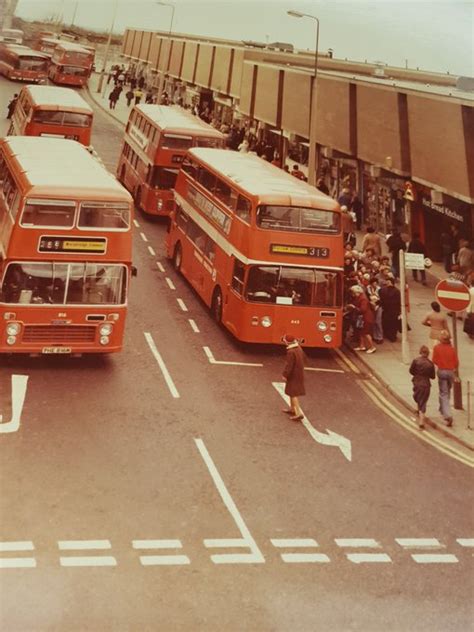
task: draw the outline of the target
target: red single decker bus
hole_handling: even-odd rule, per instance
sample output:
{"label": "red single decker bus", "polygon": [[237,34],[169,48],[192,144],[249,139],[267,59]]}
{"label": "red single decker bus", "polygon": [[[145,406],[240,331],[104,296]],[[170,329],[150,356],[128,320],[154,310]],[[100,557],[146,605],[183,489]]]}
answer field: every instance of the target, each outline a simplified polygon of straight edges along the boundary
{"label": "red single decker bus", "polygon": [[137,207],[150,215],[168,216],[174,206],[173,190],[179,169],[187,150],[192,147],[225,147],[225,136],[214,128],[189,112],[178,106],[167,106],[147,104],[140,104],[133,107],[126,127],[122,149],[117,169],[117,177],[133,195]]}
{"label": "red single decker bus", "polygon": [[176,206],[172,216],[166,244],[168,257],[172,258],[175,268],[185,276],[211,310],[216,321],[223,324],[236,338],[244,342],[281,344],[285,333],[294,334],[304,346],[329,348],[341,346],[342,339],[343,263],[343,240],[339,205],[333,199],[256,156],[236,152],[212,149],[193,149],[188,152],[177,179],[175,190]]}
{"label": "red single decker bus", "polygon": [[44,136],[76,140],[86,146],[90,145],[93,116],[93,110],[81,96],[74,89],[61,87],[28,85],[23,87],[19,95],[12,118],[8,135]]}
{"label": "red single decker bus", "polygon": [[49,61],[48,56],[39,52],[22,45],[12,44],[0,44],[0,73],[10,79],[38,83],[44,83],[47,79],[48,67]]}
{"label": "red single decker bus", "polygon": [[72,140],[22,136],[0,139],[0,311],[2,315],[0,327],[0,353],[59,354],[106,353],[121,351],[123,341],[128,289],[131,272],[132,238],[131,228],[133,201],[130,195],[85,147]]}
{"label": "red single decker bus", "polygon": [[81,86],[86,85],[91,72],[94,61],[94,53],[91,49],[87,49],[78,44],[59,40],[56,45],[52,54],[49,70],[49,77],[54,83]]}
{"label": "red single decker bus", "polygon": [[56,47],[60,40],[53,34],[45,31],[38,34],[37,38],[32,42],[32,48],[41,52],[47,55],[51,59],[53,53]]}

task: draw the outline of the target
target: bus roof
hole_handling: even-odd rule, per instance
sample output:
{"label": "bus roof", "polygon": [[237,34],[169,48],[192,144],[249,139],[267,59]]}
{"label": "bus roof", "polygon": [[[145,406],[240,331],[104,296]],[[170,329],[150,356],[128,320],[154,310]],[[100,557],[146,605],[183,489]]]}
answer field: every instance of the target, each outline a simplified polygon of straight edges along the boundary
{"label": "bus roof", "polygon": [[183,133],[191,133],[197,135],[204,135],[208,137],[219,138],[224,139],[224,135],[220,132],[196,116],[178,106],[167,106],[151,104],[140,104],[134,107],[137,110],[164,131],[168,132]]}
{"label": "bus roof", "polygon": [[[339,206],[336,201],[312,186],[253,154],[244,153],[223,149],[201,148],[188,149],[189,157],[194,157],[233,182],[240,188],[255,196],[273,198],[280,196],[287,196],[293,205],[304,204],[330,210],[338,210]],[[279,203],[287,203],[283,201]]]}
{"label": "bus roof", "polygon": [[43,85],[29,85],[22,88],[30,94],[33,101],[36,106],[43,107],[50,110],[66,110],[83,113],[93,114],[93,110],[89,105],[75,90],[68,88]]}
{"label": "bus roof", "polygon": [[56,49],[62,49],[69,52],[77,52],[86,53],[90,54],[92,52],[81,45],[76,43],[61,40],[57,40]]}
{"label": "bus roof", "polygon": [[92,156],[83,145],[73,140],[38,137],[18,136],[5,138],[0,140],[0,146],[7,145],[10,150],[6,151],[14,156],[19,165],[21,174],[31,186],[29,195],[56,195],[76,198],[84,196],[114,197],[117,201],[130,202],[131,196],[97,159]]}
{"label": "bus roof", "polygon": [[5,48],[19,56],[26,55],[30,57],[38,57],[47,60],[50,58],[47,55],[39,51],[34,50],[26,46],[18,44],[5,44],[1,43]]}

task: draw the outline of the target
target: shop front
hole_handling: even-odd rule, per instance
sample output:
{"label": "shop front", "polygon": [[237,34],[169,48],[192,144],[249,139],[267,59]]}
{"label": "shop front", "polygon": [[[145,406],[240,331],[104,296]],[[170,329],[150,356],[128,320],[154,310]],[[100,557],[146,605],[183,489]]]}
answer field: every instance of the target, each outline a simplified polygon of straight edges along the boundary
{"label": "shop front", "polygon": [[411,219],[411,201],[405,198],[405,178],[401,177],[375,166],[365,164],[363,172],[363,202],[365,210],[365,222],[367,226],[371,226],[379,233],[384,235],[391,234],[395,228],[406,235],[410,233]]}

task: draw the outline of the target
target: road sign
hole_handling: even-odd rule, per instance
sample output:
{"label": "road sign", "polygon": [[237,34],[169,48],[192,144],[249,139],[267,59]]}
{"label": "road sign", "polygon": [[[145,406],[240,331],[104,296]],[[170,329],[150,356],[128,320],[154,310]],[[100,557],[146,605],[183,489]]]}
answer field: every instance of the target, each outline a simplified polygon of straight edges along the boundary
{"label": "road sign", "polygon": [[467,308],[470,303],[470,295],[468,287],[461,281],[449,278],[439,282],[435,289],[435,294],[438,301],[444,308],[450,311],[461,311]]}
{"label": "road sign", "polygon": [[405,268],[411,270],[425,270],[425,258],[423,254],[415,253],[405,253]]}

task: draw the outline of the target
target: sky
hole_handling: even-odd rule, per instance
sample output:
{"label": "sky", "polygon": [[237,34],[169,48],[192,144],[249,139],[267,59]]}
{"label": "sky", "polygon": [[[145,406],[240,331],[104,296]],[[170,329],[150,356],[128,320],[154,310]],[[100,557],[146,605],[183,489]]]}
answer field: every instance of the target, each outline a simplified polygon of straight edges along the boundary
{"label": "sky", "polygon": [[152,29],[168,31],[173,14],[172,32],[237,40],[274,41],[289,42],[301,49],[315,49],[316,19],[288,17],[287,10],[291,9],[316,16],[319,21],[319,51],[333,50],[336,58],[364,61],[381,61],[390,65],[474,76],[474,0],[311,0],[170,0],[167,7],[153,0],[19,0],[16,15],[28,19],[38,19],[63,15],[65,23],[71,23],[75,11],[74,23],[80,26],[107,31],[111,28],[115,3],[117,8],[114,32],[123,32],[126,27]]}

